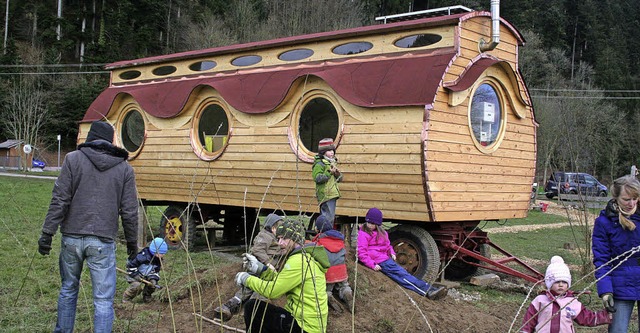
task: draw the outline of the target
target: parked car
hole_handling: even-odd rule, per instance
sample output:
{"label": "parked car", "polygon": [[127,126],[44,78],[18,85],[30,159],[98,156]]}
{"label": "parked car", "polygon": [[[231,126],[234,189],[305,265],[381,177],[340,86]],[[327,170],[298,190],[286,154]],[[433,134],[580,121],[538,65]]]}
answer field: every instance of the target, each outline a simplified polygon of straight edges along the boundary
{"label": "parked car", "polygon": [[46,163],[45,162],[34,158],[33,160],[32,158],[32,168],[39,168],[44,169],[46,165]]}
{"label": "parked car", "polygon": [[606,186],[601,183],[594,177],[588,174],[584,173],[554,172],[545,185],[545,194],[547,198],[551,199],[559,194],[577,194],[579,193],[586,196],[597,196],[606,197],[608,194],[608,190]]}

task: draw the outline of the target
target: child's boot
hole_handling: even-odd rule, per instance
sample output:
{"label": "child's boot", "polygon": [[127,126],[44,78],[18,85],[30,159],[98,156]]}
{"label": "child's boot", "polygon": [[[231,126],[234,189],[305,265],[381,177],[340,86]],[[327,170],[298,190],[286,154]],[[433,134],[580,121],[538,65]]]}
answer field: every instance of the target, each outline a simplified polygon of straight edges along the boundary
{"label": "child's boot", "polygon": [[327,298],[329,307],[333,310],[339,313],[340,313],[344,312],[344,308],[342,304],[332,295],[334,294],[327,293]]}
{"label": "child's boot", "polygon": [[340,297],[345,303],[348,309],[350,312],[353,308],[353,296],[352,291],[350,287],[346,287],[346,288],[340,290]]}
{"label": "child's boot", "polygon": [[238,297],[234,296],[234,297],[230,299],[221,306],[214,308],[214,319],[217,318],[223,321],[228,321],[236,314],[240,311],[241,305],[241,301]]}
{"label": "child's boot", "polygon": [[442,286],[431,286],[428,290],[426,296],[429,299],[434,300],[438,300],[444,298],[448,293],[448,291],[446,287]]}
{"label": "child's boot", "polygon": [[139,293],[140,291],[140,283],[138,282],[132,282],[128,288],[127,288],[123,294],[123,297],[122,302],[125,303],[131,302]]}

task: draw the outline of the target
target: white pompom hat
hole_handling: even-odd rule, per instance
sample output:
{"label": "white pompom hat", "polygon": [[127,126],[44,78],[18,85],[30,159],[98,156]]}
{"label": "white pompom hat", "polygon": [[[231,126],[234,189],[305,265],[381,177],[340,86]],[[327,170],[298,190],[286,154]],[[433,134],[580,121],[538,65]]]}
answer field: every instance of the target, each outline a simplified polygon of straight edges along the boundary
{"label": "white pompom hat", "polygon": [[562,257],[558,256],[553,256],[547,269],[545,275],[545,282],[547,289],[550,289],[553,284],[558,281],[563,281],[567,283],[569,288],[571,285],[571,275],[570,271],[568,267],[565,263]]}

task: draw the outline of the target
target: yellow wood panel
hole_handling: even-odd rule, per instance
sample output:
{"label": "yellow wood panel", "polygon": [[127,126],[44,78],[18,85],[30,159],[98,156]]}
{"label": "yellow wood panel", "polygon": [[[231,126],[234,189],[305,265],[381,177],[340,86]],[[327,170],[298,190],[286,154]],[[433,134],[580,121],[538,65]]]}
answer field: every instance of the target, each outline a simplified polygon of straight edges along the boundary
{"label": "yellow wood panel", "polygon": [[418,143],[410,145],[404,144],[384,144],[380,143],[372,144],[343,144],[345,143],[339,145],[336,151],[339,158],[343,155],[348,154],[372,154],[389,153],[400,154],[421,153],[421,147]]}
{"label": "yellow wood panel", "polygon": [[532,184],[529,182],[514,184],[500,182],[487,186],[487,183],[474,183],[458,181],[429,181],[429,189],[430,193],[441,192],[452,192],[469,193],[473,192],[486,193],[489,189],[494,192],[515,193],[527,193],[532,189]]}
{"label": "yellow wood panel", "polygon": [[529,184],[533,179],[534,173],[532,169],[529,174],[521,174],[515,175],[510,173],[508,174],[500,174],[496,173],[490,174],[470,174],[466,172],[429,171],[427,173],[428,180],[429,184],[438,182],[474,183],[491,185],[496,184]]}
{"label": "yellow wood panel", "polygon": [[461,144],[445,142],[430,141],[427,146],[427,154],[429,159],[431,159],[431,153],[458,154],[467,154],[473,156],[484,156],[496,158],[511,158],[531,161],[535,160],[535,152],[527,151],[506,149],[502,146],[494,152],[488,155],[480,151],[473,144]]}
{"label": "yellow wood panel", "polygon": [[[250,184],[264,185],[268,182],[282,180],[288,184],[313,183],[311,176],[311,165],[300,164],[299,171],[269,170],[222,170],[211,168],[199,168],[183,169],[152,167],[141,169],[136,169],[136,178],[157,180],[158,179],[193,182],[211,182],[226,178],[234,179],[241,178],[245,183]],[[351,186],[358,188],[361,186],[371,186],[377,188],[380,186],[389,186],[392,190],[395,186],[399,188],[398,192],[404,192],[400,189],[413,189],[405,193],[416,192],[420,191],[414,189],[414,186],[421,188],[422,184],[421,174],[408,175],[398,174],[378,174],[374,172],[364,173],[343,172],[345,180],[340,186],[345,189]]]}
{"label": "yellow wood panel", "polygon": [[422,129],[422,120],[420,117],[419,121],[411,123],[389,124],[382,123],[372,124],[356,124],[345,126],[345,133],[377,134],[399,133],[414,134],[419,134]]}
{"label": "yellow wood panel", "polygon": [[491,189],[487,189],[484,193],[478,192],[469,192],[463,191],[459,192],[453,191],[430,191],[430,197],[433,203],[446,202],[472,204],[479,203],[484,204],[490,202],[528,202],[529,196],[527,192],[519,192],[515,193],[511,192],[496,192]]}
{"label": "yellow wood panel", "polygon": [[487,165],[498,164],[502,166],[509,167],[528,168],[535,167],[535,155],[530,159],[521,159],[510,157],[500,157],[484,155],[457,154],[448,152],[429,152],[427,155],[427,159],[428,163],[434,161],[443,162],[464,163],[470,165]]}
{"label": "yellow wood panel", "polygon": [[393,133],[387,134],[371,134],[349,133],[349,135],[344,135],[341,140],[341,143],[348,144],[383,144],[387,143],[391,144],[406,143],[420,144],[421,141],[420,134],[397,134]]}
{"label": "yellow wood panel", "polygon": [[[208,168],[221,172],[226,171],[223,169],[251,171],[252,170],[268,170],[295,171],[296,167],[295,163],[278,162],[268,161],[258,161],[254,162],[246,161],[239,161],[217,160],[213,162],[204,163],[200,160],[178,161],[171,160],[165,161],[153,159],[147,160],[137,159],[129,162],[134,168],[139,167],[147,168],[152,167],[173,168],[174,172],[181,174],[189,174],[194,171],[188,169],[201,169],[204,171]],[[358,164],[342,163],[340,168],[345,174],[352,173],[358,173],[371,174],[373,171],[376,174],[420,174],[420,165],[390,165],[384,164],[380,165],[374,164],[375,168],[367,164]],[[202,166],[207,164],[207,168]],[[301,166],[305,164],[300,163]]]}
{"label": "yellow wood panel", "polygon": [[[434,212],[443,212],[445,211],[449,212],[480,211],[485,211],[489,212],[493,210],[511,210],[528,209],[529,203],[528,197],[521,201],[497,201],[477,202],[437,201],[432,201]],[[491,216],[489,213],[487,216]]]}
{"label": "yellow wood panel", "polygon": [[452,172],[467,173],[470,178],[475,176],[475,174],[507,174],[523,176],[528,176],[532,173],[531,167],[519,167],[496,165],[462,165],[458,163],[434,161],[427,161],[427,169],[430,175],[434,172]]}
{"label": "yellow wood panel", "polygon": [[495,210],[483,211],[467,211],[463,212],[445,211],[435,213],[435,219],[437,222],[456,221],[483,220],[486,219],[496,219],[494,220],[502,219],[519,218],[523,218],[527,216],[527,210],[503,210],[493,209]]}

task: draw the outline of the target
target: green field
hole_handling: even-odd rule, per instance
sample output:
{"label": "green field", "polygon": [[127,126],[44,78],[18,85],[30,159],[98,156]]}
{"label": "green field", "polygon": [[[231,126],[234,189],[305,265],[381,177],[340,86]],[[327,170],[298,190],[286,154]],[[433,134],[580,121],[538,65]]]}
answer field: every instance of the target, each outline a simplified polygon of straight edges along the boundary
{"label": "green field", "polygon": [[[41,332],[52,331],[56,317],[56,305],[60,282],[58,271],[58,261],[60,234],[54,236],[53,249],[50,256],[37,255],[37,242],[49,202],[54,181],[47,179],[33,179],[1,176],[0,181],[0,220],[4,233],[0,246],[2,253],[0,257],[0,301],[8,311],[0,312],[0,332]],[[543,271],[551,255],[562,255],[569,264],[581,266],[583,259],[578,250],[563,249],[563,244],[573,242],[577,248],[584,247],[576,238],[576,231],[569,227],[514,233],[491,233],[491,229],[498,226],[494,221],[483,226],[490,234],[492,240],[516,256],[530,260],[534,266]],[[167,257],[168,271],[164,272],[162,283],[172,286],[172,297],[181,297],[189,293],[188,287],[197,283],[191,279],[193,272],[198,271],[198,279],[201,284],[216,278],[210,273],[217,265],[229,263],[211,251],[188,254],[182,251],[171,251]],[[78,304],[76,331],[84,332],[91,330],[92,312],[90,280],[85,268]],[[528,218],[501,222],[506,226],[548,223],[554,223],[563,218],[533,211]],[[523,295],[512,295],[493,290],[464,285],[460,289],[483,293],[490,297],[506,298],[515,301],[522,299]],[[115,332],[129,331],[134,333],[138,324],[145,321],[141,316],[139,320],[125,321],[117,318],[114,327]],[[126,246],[119,246],[117,250],[118,266],[123,267],[126,261]],[[118,278],[116,302],[128,285],[123,278]],[[160,214],[157,209],[151,208],[151,225],[156,227]],[[581,280],[580,272],[574,271],[574,281]],[[582,283],[575,284],[579,289],[590,280],[588,276]],[[186,283],[179,281],[193,281]]]}

